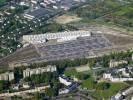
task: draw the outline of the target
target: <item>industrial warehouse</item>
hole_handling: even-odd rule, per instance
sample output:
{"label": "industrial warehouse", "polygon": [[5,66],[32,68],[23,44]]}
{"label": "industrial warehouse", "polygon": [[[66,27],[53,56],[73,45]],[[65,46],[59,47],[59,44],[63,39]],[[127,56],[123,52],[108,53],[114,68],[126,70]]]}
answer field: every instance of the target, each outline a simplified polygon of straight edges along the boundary
{"label": "industrial warehouse", "polygon": [[21,2],[20,1],[20,5],[24,5],[28,6],[30,5],[32,9],[30,9],[32,10],[25,13],[24,14],[23,16],[27,19],[30,20],[44,19],[42,18],[46,19],[58,14],[59,13],[61,14],[62,11],[66,11],[79,6],[86,2],[85,0],[25,0]]}
{"label": "industrial warehouse", "polygon": [[85,58],[89,58],[94,57],[96,56],[94,51],[106,48],[112,47],[112,43],[107,39],[105,38],[103,34],[93,33],[89,31],[72,31],[68,32],[51,33],[36,35],[24,35],[23,38],[24,47],[31,45],[34,46],[37,52],[40,56],[36,57],[32,57],[31,59],[27,58],[29,59],[20,60],[10,63],[10,65],[15,66],[29,65],[35,63],[39,63],[44,62],[61,60],[66,59],[70,59]]}
{"label": "industrial warehouse", "polygon": [[79,37],[82,37],[91,36],[91,33],[88,31],[73,31],[71,32],[66,32],[52,33],[45,34],[33,35],[24,35],[23,38],[23,43],[27,42],[27,43],[31,44],[35,44],[44,43],[48,41],[49,40],[57,40],[57,42],[61,42],[66,41],[75,40]]}

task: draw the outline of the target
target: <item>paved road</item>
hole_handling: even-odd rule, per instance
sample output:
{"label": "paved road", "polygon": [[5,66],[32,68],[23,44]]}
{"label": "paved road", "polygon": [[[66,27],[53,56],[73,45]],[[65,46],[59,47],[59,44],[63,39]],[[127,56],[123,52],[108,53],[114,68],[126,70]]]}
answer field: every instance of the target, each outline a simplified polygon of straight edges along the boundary
{"label": "paved road", "polygon": [[4,93],[0,94],[0,97],[9,97],[17,95],[21,95],[27,93],[31,93],[38,92],[42,90],[46,90],[44,89],[51,87],[49,85],[47,86],[37,87],[34,89],[33,89],[22,91],[11,93]]}
{"label": "paved road", "polygon": [[75,98],[74,100],[77,100],[77,96],[78,98],[78,100],[94,100],[91,96],[85,96],[85,95],[78,92],[79,93],[74,93],[61,95],[53,98],[52,100],[67,100],[69,96],[70,97]]}

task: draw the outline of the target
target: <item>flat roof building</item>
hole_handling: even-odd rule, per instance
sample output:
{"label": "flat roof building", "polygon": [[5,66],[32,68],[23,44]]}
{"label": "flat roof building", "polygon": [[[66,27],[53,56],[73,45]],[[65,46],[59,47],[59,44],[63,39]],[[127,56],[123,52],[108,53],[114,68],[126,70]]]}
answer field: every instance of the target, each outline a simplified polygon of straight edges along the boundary
{"label": "flat roof building", "polygon": [[[133,81],[132,75],[133,75],[132,71],[131,71],[133,68],[131,67],[124,67],[122,68],[110,70],[110,72],[107,72],[103,74],[103,78],[111,81],[112,82],[120,82],[129,81]],[[121,77],[120,78],[120,76],[121,76]]]}
{"label": "flat roof building", "polygon": [[110,68],[115,67],[116,67],[121,64],[127,64],[128,62],[124,60],[114,61],[116,60],[110,60],[109,66]]}
{"label": "flat roof building", "polygon": [[9,81],[14,80],[14,73],[12,72],[8,72],[0,74],[0,80],[5,80]]}
{"label": "flat roof building", "polygon": [[69,78],[62,76],[60,76],[59,79],[60,83],[61,83],[67,86],[71,85],[72,83]]}
{"label": "flat roof building", "polygon": [[43,34],[35,35],[25,35],[24,34],[23,39],[24,44],[26,42],[30,44],[37,44],[46,42],[48,40],[57,39],[57,42],[61,42],[66,41],[75,40],[79,37],[82,37],[91,36],[91,35],[90,31],[72,31],[68,32],[64,32],[52,33]]}
{"label": "flat roof building", "polygon": [[49,65],[46,67],[39,68],[31,69],[29,68],[23,71],[23,78],[29,77],[33,75],[41,74],[45,72],[53,72],[57,70],[55,65]]}
{"label": "flat roof building", "polygon": [[42,8],[41,8],[34,10],[30,12],[24,14],[24,17],[30,20],[37,19],[39,19],[43,17],[47,17],[51,14],[52,14],[51,10],[44,8],[46,9]]}

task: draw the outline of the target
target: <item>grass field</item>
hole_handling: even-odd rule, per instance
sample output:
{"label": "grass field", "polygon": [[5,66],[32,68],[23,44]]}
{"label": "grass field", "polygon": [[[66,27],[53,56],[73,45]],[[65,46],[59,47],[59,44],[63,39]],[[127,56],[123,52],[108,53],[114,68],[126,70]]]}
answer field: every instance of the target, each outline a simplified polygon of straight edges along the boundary
{"label": "grass field", "polygon": [[77,74],[76,70],[74,69],[68,71],[65,71],[64,75],[65,74],[67,76],[76,76]]}
{"label": "grass field", "polygon": [[83,87],[81,88],[94,89],[94,84],[93,80],[94,82],[93,78],[89,78],[89,79],[83,81],[81,86]]}
{"label": "grass field", "polygon": [[2,4],[6,2],[6,0],[0,0],[0,4]]}
{"label": "grass field", "polygon": [[88,79],[83,81],[82,86],[82,88],[85,88],[90,90],[94,89],[95,91],[90,94],[98,100],[102,100],[104,98],[106,100],[107,100],[112,96],[116,94],[120,91],[128,87],[128,86],[130,86],[125,83],[110,83],[110,87],[108,89],[104,90],[97,90],[96,87],[97,87],[99,83],[94,83],[93,79],[91,78]]}
{"label": "grass field", "polygon": [[64,72],[65,76],[74,77],[81,81],[83,81],[89,78],[91,77],[89,76],[91,76],[89,72],[78,72],[74,69],[70,69],[72,70],[67,70]]}
{"label": "grass field", "polygon": [[128,88],[128,85],[124,83],[111,83],[111,87],[110,85],[109,89],[105,90],[96,90],[92,95],[98,99],[104,98],[105,100],[109,99],[109,98],[117,93],[121,90],[126,88],[127,86]]}
{"label": "grass field", "polygon": [[[131,15],[129,14],[133,15],[132,11],[133,13],[133,8],[129,6],[130,7],[122,8],[118,11],[114,13],[114,15],[118,16],[122,16],[129,17],[126,15]],[[128,16],[131,18],[133,17]]]}

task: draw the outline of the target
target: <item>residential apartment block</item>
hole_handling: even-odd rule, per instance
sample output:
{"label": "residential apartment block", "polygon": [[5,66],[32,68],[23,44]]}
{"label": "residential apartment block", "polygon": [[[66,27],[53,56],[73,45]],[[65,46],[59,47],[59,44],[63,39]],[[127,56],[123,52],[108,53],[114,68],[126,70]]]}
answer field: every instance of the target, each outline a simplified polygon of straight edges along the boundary
{"label": "residential apartment block", "polygon": [[39,68],[31,69],[29,68],[23,71],[23,78],[29,77],[33,75],[41,74],[45,72],[53,72],[57,70],[56,66],[54,65],[55,66],[49,65],[46,67]]}
{"label": "residential apartment block", "polygon": [[5,80],[9,81],[14,80],[14,73],[12,72],[8,72],[0,74],[0,80]]}

